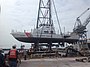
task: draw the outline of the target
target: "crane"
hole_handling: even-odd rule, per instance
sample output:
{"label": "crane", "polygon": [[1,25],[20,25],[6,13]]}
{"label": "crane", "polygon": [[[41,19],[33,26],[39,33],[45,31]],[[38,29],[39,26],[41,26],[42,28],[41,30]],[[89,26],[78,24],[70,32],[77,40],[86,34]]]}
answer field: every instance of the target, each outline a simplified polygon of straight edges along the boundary
{"label": "crane", "polygon": [[[76,22],[74,26],[73,32],[80,33],[84,33],[86,28],[86,27],[90,21],[90,15],[87,17],[83,24],[81,22],[80,17],[85,14],[89,9],[90,11],[90,8],[89,8],[83,12],[78,18],[77,16]],[[76,24],[77,22],[77,26]]]}
{"label": "crane", "polygon": [[90,13],[89,15],[84,22],[85,23],[81,23],[80,17],[84,15],[86,12],[90,10],[90,8],[88,8],[88,9],[84,11],[81,15],[76,18],[76,22],[74,26],[73,33],[76,33],[79,37],[79,42],[78,40],[79,48],[79,49],[82,53],[82,50],[84,54],[86,52],[84,51],[88,52],[85,50],[88,50],[87,39],[87,34],[86,27],[90,21]]}

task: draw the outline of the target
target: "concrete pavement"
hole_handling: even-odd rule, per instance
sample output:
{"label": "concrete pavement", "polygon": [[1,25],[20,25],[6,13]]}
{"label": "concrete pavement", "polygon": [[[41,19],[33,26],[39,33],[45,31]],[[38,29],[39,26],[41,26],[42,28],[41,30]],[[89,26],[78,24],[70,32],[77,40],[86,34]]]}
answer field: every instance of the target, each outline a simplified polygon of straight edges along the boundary
{"label": "concrete pavement", "polygon": [[74,60],[77,58],[56,58],[52,59],[48,58],[46,59],[34,59],[26,60],[22,60],[22,62],[19,67],[90,67],[90,62],[78,62]]}

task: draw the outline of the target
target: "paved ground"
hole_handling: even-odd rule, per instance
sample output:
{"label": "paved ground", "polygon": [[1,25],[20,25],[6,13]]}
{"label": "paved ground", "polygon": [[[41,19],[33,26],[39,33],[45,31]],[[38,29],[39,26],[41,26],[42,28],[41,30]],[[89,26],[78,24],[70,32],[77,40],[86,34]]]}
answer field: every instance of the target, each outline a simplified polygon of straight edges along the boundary
{"label": "paved ground", "polygon": [[79,62],[75,61],[75,58],[57,58],[51,59],[47,58],[49,59],[37,59],[25,60],[27,61],[22,60],[22,62],[19,67],[90,67],[90,62]]}

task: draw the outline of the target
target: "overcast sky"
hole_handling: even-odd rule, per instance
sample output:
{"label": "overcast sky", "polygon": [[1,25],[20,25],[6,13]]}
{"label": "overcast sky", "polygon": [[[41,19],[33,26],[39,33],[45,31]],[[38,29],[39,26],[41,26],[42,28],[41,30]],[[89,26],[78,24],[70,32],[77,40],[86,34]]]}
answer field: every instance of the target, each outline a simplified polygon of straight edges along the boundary
{"label": "overcast sky", "polygon": [[[1,9],[0,20],[0,47],[4,47],[3,48],[5,47],[10,48],[12,45],[17,44],[18,48],[21,44],[22,43],[18,41],[10,34],[12,30],[22,31],[24,30],[31,31],[31,29],[33,29],[35,27],[37,19],[38,8],[39,0],[0,0]],[[55,2],[56,7],[58,15],[60,22],[61,27],[62,29],[62,33],[65,26],[65,31],[67,32],[69,31],[70,33],[73,29],[73,27],[75,23],[76,18],[84,11],[88,8],[90,7],[90,0],[54,0]],[[82,17],[81,16],[82,24],[83,22],[88,15],[89,13],[90,15],[90,11],[88,12],[87,13],[87,14]],[[54,22],[54,26],[56,27],[56,30],[58,26],[57,22]],[[87,27],[87,30],[90,31],[90,22]],[[26,47],[30,47],[30,44],[26,44]],[[88,34],[90,34],[89,31]],[[54,16],[54,13],[53,14]]]}

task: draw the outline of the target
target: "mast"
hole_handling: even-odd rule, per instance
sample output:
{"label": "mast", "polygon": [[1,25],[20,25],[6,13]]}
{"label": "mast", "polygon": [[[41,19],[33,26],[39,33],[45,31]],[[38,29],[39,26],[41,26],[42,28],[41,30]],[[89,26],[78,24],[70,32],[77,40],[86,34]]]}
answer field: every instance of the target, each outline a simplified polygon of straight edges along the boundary
{"label": "mast", "polygon": [[47,0],[49,1],[49,22],[51,25],[51,0]]}
{"label": "mast", "polygon": [[51,25],[52,24],[51,17],[51,0],[40,0],[39,3],[38,15],[37,19],[37,23],[36,27],[38,30],[38,27],[42,26],[44,24],[50,24]]}
{"label": "mast", "polygon": [[40,11],[41,0],[39,1],[39,5],[38,14],[37,20],[37,23],[36,28],[38,28],[39,19],[39,15]]}

